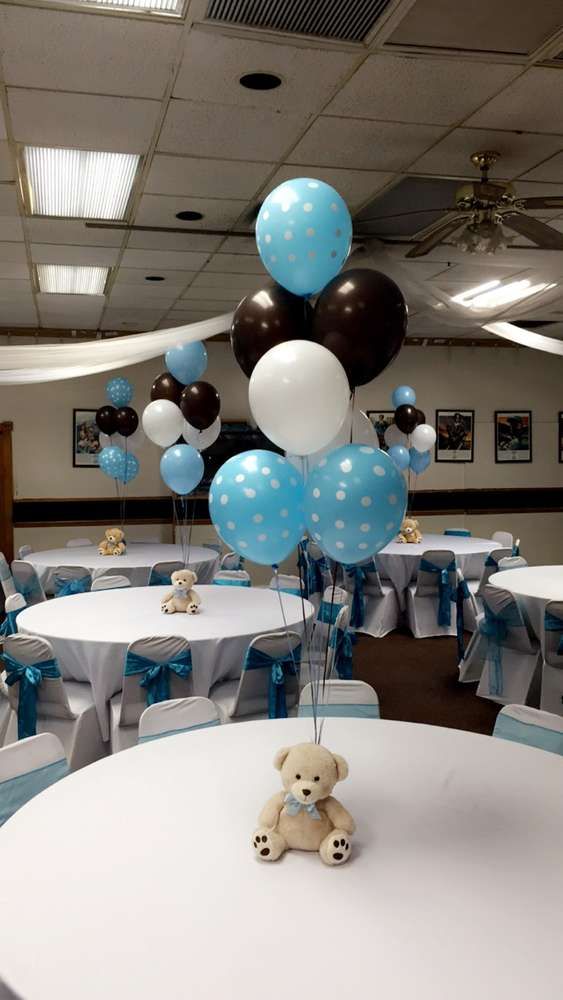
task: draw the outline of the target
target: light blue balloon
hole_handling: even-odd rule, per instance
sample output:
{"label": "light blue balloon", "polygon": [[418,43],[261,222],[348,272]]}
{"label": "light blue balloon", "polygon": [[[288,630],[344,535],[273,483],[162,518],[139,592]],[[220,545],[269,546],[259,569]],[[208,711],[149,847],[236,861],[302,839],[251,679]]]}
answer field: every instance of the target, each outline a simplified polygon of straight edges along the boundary
{"label": "light blue balloon", "polygon": [[163,454],[160,463],[160,471],[162,479],[171,490],[177,494],[183,496],[189,493],[199,485],[204,473],[204,463],[200,453],[190,445],[182,444],[170,446]]}
{"label": "light blue balloon", "polygon": [[106,385],[106,396],[109,402],[114,406],[118,408],[129,405],[133,397],[134,388],[131,382],[126,378],[122,376],[118,376],[109,380]]}
{"label": "light blue balloon", "polygon": [[392,395],[392,404],[395,409],[402,405],[409,405],[414,406],[416,403],[416,392],[412,387],[405,385],[399,385],[394,391]]}
{"label": "light blue balloon", "polygon": [[346,204],[334,188],[322,181],[309,178],[300,178],[284,182],[268,195],[262,205],[256,221],[256,243],[264,266],[278,283],[296,295],[308,296],[320,291],[341,269],[349,254],[352,236],[352,221]]}
{"label": "light blue balloon", "polygon": [[429,450],[421,453],[412,446],[409,451],[410,461],[410,469],[417,475],[421,474],[428,468],[431,463],[431,458]]}
{"label": "light blue balloon", "polygon": [[304,530],[304,516],[303,507],[304,487],[302,475],[283,457],[267,450],[241,452],[225,462],[214,477],[209,494],[209,508],[212,521],[224,542],[231,548],[246,558],[263,565],[276,565],[289,556],[301,538]]}
{"label": "light blue balloon", "polygon": [[119,479],[124,469],[125,455],[124,450],[117,446],[109,446],[102,449],[98,456],[98,464],[101,471],[110,478]]}
{"label": "light blue balloon", "polygon": [[121,481],[125,484],[129,483],[137,477],[139,470],[139,462],[135,454],[123,452],[123,459],[121,467],[121,473],[119,477]]}
{"label": "light blue balloon", "polygon": [[203,343],[197,341],[177,345],[169,349],[165,355],[165,363],[168,370],[181,384],[187,385],[200,379],[206,370],[208,362],[207,352]]}
{"label": "light blue balloon", "polygon": [[410,462],[410,458],[408,449],[402,445],[395,445],[390,447],[387,453],[399,471],[405,471],[409,466]]}
{"label": "light blue balloon", "polygon": [[305,512],[307,527],[312,537],[326,554],[336,561],[347,564],[362,563],[381,550],[399,531],[407,506],[407,491],[405,479],[385,452],[371,446],[351,444],[337,449],[325,456],[311,472],[305,488]]}

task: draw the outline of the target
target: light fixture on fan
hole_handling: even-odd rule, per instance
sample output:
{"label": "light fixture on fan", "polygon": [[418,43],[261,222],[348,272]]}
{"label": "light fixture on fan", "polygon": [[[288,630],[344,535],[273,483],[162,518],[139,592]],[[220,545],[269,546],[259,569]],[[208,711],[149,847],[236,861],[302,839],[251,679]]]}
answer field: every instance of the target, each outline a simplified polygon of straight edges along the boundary
{"label": "light fixture on fan", "polygon": [[453,241],[456,246],[464,252],[493,254],[499,250],[504,250],[515,238],[506,234],[502,226],[501,220],[492,213],[477,213],[484,218],[478,218],[465,227],[459,235]]}

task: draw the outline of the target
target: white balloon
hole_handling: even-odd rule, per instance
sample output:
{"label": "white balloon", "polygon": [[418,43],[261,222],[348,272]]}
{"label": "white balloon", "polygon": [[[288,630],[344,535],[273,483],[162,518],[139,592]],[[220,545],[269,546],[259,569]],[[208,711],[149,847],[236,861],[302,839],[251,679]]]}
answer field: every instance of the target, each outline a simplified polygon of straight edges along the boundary
{"label": "white balloon", "polygon": [[379,440],[373,423],[364,411],[358,410],[354,411],[354,404],[350,402],[348,411],[344,421],[336,436],[325,447],[303,459],[298,456],[286,453],[286,458],[300,471],[304,478],[308,479],[308,471],[320,462],[322,458],[332,451],[351,442],[379,448]]}
{"label": "white balloon", "polygon": [[408,439],[407,435],[400,431],[398,427],[394,424],[390,424],[387,428],[384,434],[384,441],[388,448],[397,445],[402,445],[408,448]]}
{"label": "white balloon", "polygon": [[112,437],[103,432],[100,432],[99,437],[100,448],[110,447],[113,444]]}
{"label": "white balloon", "polygon": [[411,444],[418,452],[425,452],[430,450],[434,445],[436,441],[436,431],[430,424],[419,424],[411,434]]}
{"label": "white balloon", "polygon": [[249,385],[249,402],[253,416],[263,433],[274,443],[285,450],[297,455],[310,455],[322,448],[336,436],[346,417],[350,395],[349,383],[344,369],[333,353],[317,343],[301,340],[296,340],[279,344],[268,351],[255,366]]}
{"label": "white balloon", "polygon": [[207,428],[201,431],[194,427],[185,420],[184,421],[182,433],[184,440],[195,448],[200,452],[210,447],[218,439],[221,429],[221,420],[219,415],[212,424]]}
{"label": "white balloon", "polygon": [[165,448],[171,446],[181,436],[184,422],[184,418],[179,407],[170,400],[161,399],[150,402],[145,409],[142,416],[142,425],[145,435],[154,443]]}

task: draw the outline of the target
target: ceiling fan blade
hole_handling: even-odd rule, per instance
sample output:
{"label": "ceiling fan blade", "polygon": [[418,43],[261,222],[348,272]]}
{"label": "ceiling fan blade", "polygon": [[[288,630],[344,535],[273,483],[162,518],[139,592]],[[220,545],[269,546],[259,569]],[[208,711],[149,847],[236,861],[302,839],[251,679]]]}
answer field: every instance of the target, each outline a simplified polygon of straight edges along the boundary
{"label": "ceiling fan blade", "polygon": [[563,234],[542,222],[530,216],[512,210],[502,214],[502,224],[535,243],[542,249],[557,250],[563,250]]}
{"label": "ceiling fan blade", "polygon": [[521,199],[527,210],[556,209],[563,209],[563,196],[557,196],[547,197],[533,197]]}
{"label": "ceiling fan blade", "polygon": [[474,192],[476,198],[488,201],[490,200],[495,201],[499,200],[504,194],[506,190],[506,185],[502,184],[497,184],[487,181],[482,181],[480,182],[474,182],[473,186]]}
{"label": "ceiling fan blade", "polygon": [[406,254],[406,258],[414,258],[422,256],[426,254],[450,235],[472,216],[465,213],[456,215],[452,218],[442,219],[427,229],[424,238],[418,243]]}
{"label": "ceiling fan blade", "polygon": [[254,236],[253,230],[245,231],[233,231],[226,229],[218,229],[187,227],[168,227],[137,225],[132,225],[125,223],[99,222],[84,222],[87,228],[115,230],[134,232],[184,233],[186,235],[230,236],[239,237],[249,237]]}

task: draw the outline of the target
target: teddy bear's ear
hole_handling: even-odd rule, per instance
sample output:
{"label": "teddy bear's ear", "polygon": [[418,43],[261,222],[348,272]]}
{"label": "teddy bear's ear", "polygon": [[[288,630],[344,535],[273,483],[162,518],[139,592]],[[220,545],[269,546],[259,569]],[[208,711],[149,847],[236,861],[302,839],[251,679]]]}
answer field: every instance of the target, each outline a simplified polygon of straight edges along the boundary
{"label": "teddy bear's ear", "polygon": [[277,770],[281,770],[286,759],[290,751],[290,747],[285,747],[278,750],[274,758],[274,766]]}
{"label": "teddy bear's ear", "polygon": [[337,780],[341,781],[347,779],[349,771],[348,765],[345,759],[339,755],[333,753],[332,755],[336,765],[337,771]]}

